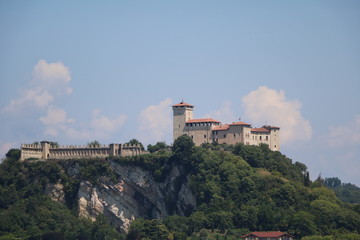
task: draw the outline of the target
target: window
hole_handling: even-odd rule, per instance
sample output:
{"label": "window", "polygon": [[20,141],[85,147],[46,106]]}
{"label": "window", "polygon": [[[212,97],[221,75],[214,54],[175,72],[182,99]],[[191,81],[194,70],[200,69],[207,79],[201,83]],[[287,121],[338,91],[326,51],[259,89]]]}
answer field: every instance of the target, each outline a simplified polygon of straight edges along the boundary
{"label": "window", "polygon": [[234,137],[235,139],[236,135],[234,132]]}
{"label": "window", "polygon": [[262,140],[262,136],[261,137],[260,135],[259,140]]}
{"label": "window", "polygon": [[193,135],[191,135],[191,139],[193,139]]}
{"label": "window", "polygon": [[266,140],[268,140],[268,136],[266,136]]}
{"label": "window", "polygon": [[206,134],[205,133],[204,138],[206,138]]}
{"label": "window", "polygon": [[226,138],[226,134],[224,134],[224,138]]}

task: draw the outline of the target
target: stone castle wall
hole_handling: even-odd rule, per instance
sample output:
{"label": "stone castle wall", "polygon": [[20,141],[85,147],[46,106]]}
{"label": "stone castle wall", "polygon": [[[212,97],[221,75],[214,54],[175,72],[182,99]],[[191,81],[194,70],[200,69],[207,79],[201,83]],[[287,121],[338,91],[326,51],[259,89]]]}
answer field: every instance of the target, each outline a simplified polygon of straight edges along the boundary
{"label": "stone castle wall", "polygon": [[51,159],[71,159],[94,158],[105,158],[109,156],[134,156],[142,154],[147,153],[147,151],[142,150],[140,145],[134,144],[112,144],[108,145],[88,146],[67,145],[61,146],[53,146],[48,142],[45,141],[38,145],[30,144],[21,144],[21,160],[23,161],[30,158],[40,159],[44,160]]}

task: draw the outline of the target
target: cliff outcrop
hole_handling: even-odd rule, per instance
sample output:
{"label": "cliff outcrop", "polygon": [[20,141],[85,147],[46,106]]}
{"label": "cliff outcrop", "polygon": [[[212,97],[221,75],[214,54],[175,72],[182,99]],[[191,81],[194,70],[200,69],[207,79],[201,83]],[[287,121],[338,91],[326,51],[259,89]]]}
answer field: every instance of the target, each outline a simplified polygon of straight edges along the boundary
{"label": "cliff outcrop", "polygon": [[[110,161],[110,166],[117,176],[116,182],[110,181],[105,177],[100,177],[96,183],[92,183],[84,180],[80,181],[76,199],[78,207],[79,216],[85,217],[94,221],[99,214],[106,216],[111,224],[121,231],[127,233],[132,220],[139,217],[148,218],[162,218],[171,214],[186,215],[193,211],[196,207],[196,202],[195,197],[190,190],[187,177],[183,173],[182,167],[176,166],[172,167],[164,181],[160,182],[155,181],[151,173],[139,167],[130,165],[122,165],[114,161]],[[54,201],[64,202],[63,186],[58,183],[47,186],[47,193]],[[65,168],[65,172],[71,177],[78,178],[79,174],[79,164],[71,164]]]}

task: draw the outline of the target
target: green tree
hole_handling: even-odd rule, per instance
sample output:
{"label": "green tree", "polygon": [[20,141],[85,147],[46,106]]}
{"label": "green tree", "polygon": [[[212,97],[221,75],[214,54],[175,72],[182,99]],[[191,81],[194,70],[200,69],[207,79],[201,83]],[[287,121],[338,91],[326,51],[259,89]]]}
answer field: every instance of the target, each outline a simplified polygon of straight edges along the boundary
{"label": "green tree", "polygon": [[128,143],[127,141],[127,144],[138,145],[140,145],[142,151],[143,149],[144,151],[144,146],[143,145],[139,140],[135,139],[131,139]]}
{"label": "green tree", "polygon": [[99,141],[95,140],[93,141],[88,143],[87,145],[90,147],[99,147],[101,145]]}
{"label": "green tree", "polygon": [[303,211],[299,211],[299,212],[294,214],[291,219],[290,223],[290,227],[292,230],[295,237],[300,238],[304,236],[316,234],[316,226],[314,221],[315,219],[314,215],[308,212]]}
{"label": "green tree", "polygon": [[130,227],[129,234],[128,234],[126,239],[129,240],[138,240],[142,239],[157,240],[173,240],[173,236],[166,227],[166,226],[156,219],[149,220],[143,219],[137,219],[132,222],[132,223]]}
{"label": "green tree", "polygon": [[21,155],[21,150],[19,149],[10,149],[6,154],[6,158],[17,161],[20,159]]}
{"label": "green tree", "polygon": [[158,142],[154,145],[149,144],[147,147],[147,150],[151,153],[161,150],[165,150],[171,148],[164,142]]}
{"label": "green tree", "polygon": [[173,155],[176,161],[177,162],[186,166],[191,166],[191,161],[192,161],[191,157],[194,152],[194,146],[195,146],[191,138],[187,135],[183,135],[179,137],[178,137],[174,142],[172,150],[173,151]]}

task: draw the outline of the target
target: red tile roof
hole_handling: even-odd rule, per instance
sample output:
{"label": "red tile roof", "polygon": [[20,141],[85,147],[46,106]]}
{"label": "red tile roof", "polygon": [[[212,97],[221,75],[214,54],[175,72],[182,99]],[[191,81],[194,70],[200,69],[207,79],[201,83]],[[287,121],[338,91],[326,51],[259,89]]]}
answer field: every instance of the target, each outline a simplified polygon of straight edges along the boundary
{"label": "red tile roof", "polygon": [[182,101],[183,102],[181,102],[177,104],[171,106],[173,107],[186,106],[193,107],[193,105],[186,103]]}
{"label": "red tile roof", "polygon": [[211,129],[214,131],[221,131],[228,130],[229,129],[229,125],[218,125],[220,126],[216,126]]}
{"label": "red tile roof", "polygon": [[253,236],[260,237],[270,237],[268,238],[274,237],[278,237],[285,236],[283,235],[294,237],[286,233],[277,231],[278,232],[254,232],[241,236],[242,238],[253,235]]}
{"label": "red tile roof", "polygon": [[252,125],[241,121],[239,122],[235,122],[231,124],[228,125],[243,125],[250,126]]}
{"label": "red tile roof", "polygon": [[264,132],[269,133],[271,132],[267,129],[263,127],[261,128],[255,128],[251,129],[251,132]]}
{"label": "red tile roof", "polygon": [[220,122],[211,118],[207,118],[209,119],[192,119],[187,121],[186,123],[206,123],[211,122],[220,123]]}

